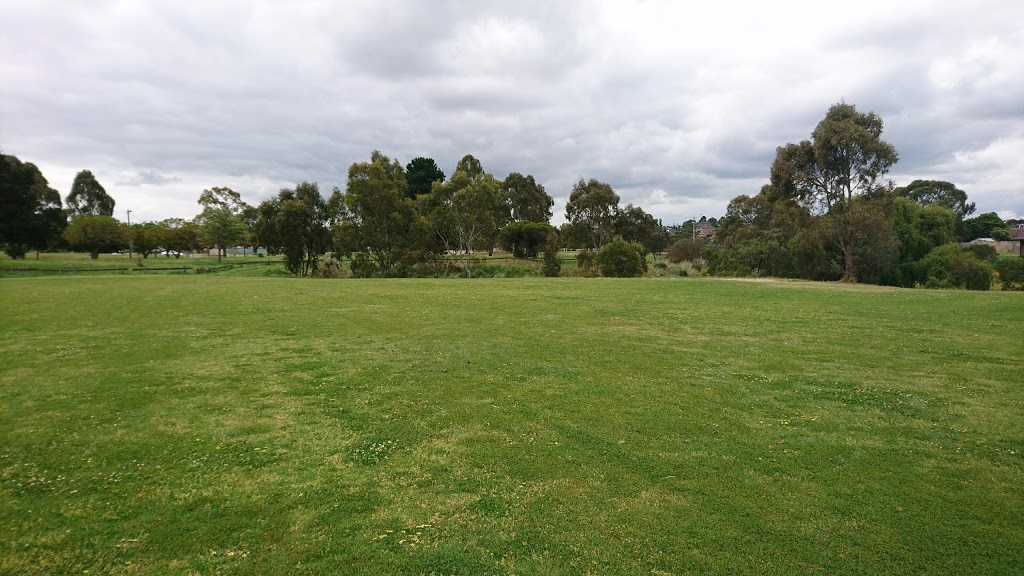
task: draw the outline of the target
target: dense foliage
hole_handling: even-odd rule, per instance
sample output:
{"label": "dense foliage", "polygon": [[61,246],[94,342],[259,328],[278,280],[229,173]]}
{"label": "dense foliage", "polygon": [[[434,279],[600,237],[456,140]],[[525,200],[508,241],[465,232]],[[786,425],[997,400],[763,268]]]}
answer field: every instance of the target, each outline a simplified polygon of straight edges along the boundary
{"label": "dense foliage", "polygon": [[647,269],[646,261],[643,256],[643,249],[640,244],[633,242],[628,242],[619,236],[617,236],[598,250],[595,258],[595,262],[602,275],[606,277],[634,277],[642,275]]}
{"label": "dense foliage", "polygon": [[50,186],[37,167],[33,163],[22,162],[15,156],[0,154],[0,244],[11,258],[16,259],[24,256],[29,249],[41,250],[56,245],[66,224],[66,216],[62,209],[60,194]]}
{"label": "dense foliage", "polygon": [[[315,184],[303,182],[254,207],[245,203],[239,193],[223,186],[204,190],[198,198],[202,211],[191,221],[178,218],[126,226],[111,218],[115,202],[89,170],[78,172],[65,204],[34,165],[3,154],[0,162],[0,247],[16,259],[30,250],[83,248],[95,258],[100,250],[127,250],[144,258],[157,252],[178,257],[189,251],[217,249],[219,259],[230,247],[259,248],[284,256],[286,268],[295,275],[336,275],[373,276],[454,275],[456,262],[463,276],[490,275],[478,256],[499,246],[519,258],[536,258],[545,251],[544,274],[559,274],[561,265],[554,253],[560,247],[577,250],[578,275],[632,275],[636,269],[611,258],[625,254],[624,245],[639,252],[641,270],[646,268],[647,258],[665,252],[670,263],[691,262],[695,271],[717,275],[782,277],[871,283],[905,287],[921,286],[990,287],[996,270],[1004,287],[1016,286],[1014,259],[994,267],[996,250],[987,239],[1007,239],[1018,221],[1005,222],[993,212],[973,216],[975,205],[953,182],[920,179],[900,188],[883,178],[899,158],[894,147],[882,139],[883,119],[844,102],[832,105],[807,140],[778,147],[766,183],[757,194],[735,196],[722,219],[702,217],[669,228],[636,204],[619,205],[620,197],[610,183],[582,178],[573,184],[565,208],[566,222],[557,230],[550,225],[554,200],[533,176],[513,171],[500,181],[472,154],[461,158],[448,178],[431,157],[417,157],[405,165],[375,150],[368,161],[350,165],[346,186],[325,199]],[[974,241],[964,254],[956,243]],[[615,237],[621,241],[599,258]],[[65,232],[69,215],[75,219]]]}
{"label": "dense foliage", "polygon": [[[880,139],[883,121],[873,113],[859,114],[852,105],[840,104],[833,106],[808,141],[779,147],[768,184],[755,196],[741,195],[731,200],[713,243],[704,246],[701,253],[710,273],[720,275],[789,277],[822,280],[842,280],[908,287],[919,285],[989,289],[993,270],[984,257],[962,250],[957,242],[981,237],[1008,238],[1008,227],[994,212],[963,220],[976,209],[964,192],[948,181],[917,180],[902,189],[879,180],[899,158],[892,146]],[[678,242],[669,253],[671,258],[684,259],[692,254],[692,247]]]}
{"label": "dense foliage", "polygon": [[97,259],[101,252],[122,249],[128,245],[126,231],[119,222],[110,216],[102,215],[84,215],[74,217],[62,235],[70,247],[83,250],[89,252],[92,259]]}

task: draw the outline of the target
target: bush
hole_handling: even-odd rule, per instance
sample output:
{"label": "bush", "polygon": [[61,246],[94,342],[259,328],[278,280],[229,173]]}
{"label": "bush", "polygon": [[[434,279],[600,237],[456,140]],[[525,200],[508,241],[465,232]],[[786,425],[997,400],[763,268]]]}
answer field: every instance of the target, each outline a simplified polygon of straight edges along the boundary
{"label": "bush", "polygon": [[683,239],[677,241],[669,247],[666,254],[666,258],[673,263],[679,263],[685,261],[693,261],[700,257],[701,251],[704,245],[703,240]]}
{"label": "bush", "polygon": [[646,267],[644,259],[642,246],[636,243],[627,242],[620,237],[615,237],[612,241],[604,245],[596,256],[595,261],[602,275],[608,277],[634,277],[642,275]]}
{"label": "bush", "polygon": [[993,262],[997,255],[997,251],[994,246],[987,244],[973,244],[966,249],[973,254],[977,259],[982,261]]}
{"label": "bush", "polygon": [[1024,290],[1024,259],[1014,256],[1002,256],[996,260],[994,267],[999,276],[1004,289],[1011,290]]}
{"label": "bush", "polygon": [[945,288],[949,287],[962,288],[973,290],[989,290],[992,282],[993,268],[988,262],[979,261],[973,253],[962,249],[957,245],[951,243],[935,248],[918,263],[918,275],[924,285],[930,288]]}
{"label": "bush", "polygon": [[577,267],[580,269],[590,269],[594,268],[595,258],[595,254],[592,250],[587,249],[579,252],[576,257],[577,263]]}
{"label": "bush", "polygon": [[317,272],[320,277],[327,278],[344,278],[348,276],[348,271],[344,270],[341,265],[341,262],[335,259],[329,259],[323,263],[322,267],[319,268]]}
{"label": "bush", "polygon": [[561,263],[558,254],[558,236],[553,232],[547,235],[543,268],[543,274],[547,277],[556,277],[560,276],[561,268]]}

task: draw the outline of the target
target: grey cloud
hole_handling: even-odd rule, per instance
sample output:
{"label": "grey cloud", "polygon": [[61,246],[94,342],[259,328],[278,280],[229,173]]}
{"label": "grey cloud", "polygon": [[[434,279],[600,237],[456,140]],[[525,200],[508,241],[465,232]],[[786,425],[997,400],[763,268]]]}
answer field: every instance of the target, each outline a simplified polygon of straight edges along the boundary
{"label": "grey cloud", "polygon": [[[254,202],[301,180],[319,181],[322,192],[344,185],[348,166],[377,149],[405,163],[417,156],[432,156],[448,174],[461,156],[471,152],[498,178],[514,171],[533,174],[562,205],[576,179],[594,177],[613,184],[625,202],[639,203],[665,219],[699,211],[720,215],[733,195],[755,193],[766,180],[776,146],[808,137],[829,106],[841,98],[883,115],[886,136],[902,154],[893,178],[946,174],[971,183],[992,209],[1024,213],[1024,196],[1006,185],[1013,148],[1024,141],[1024,82],[1019,74],[1023,41],[1012,23],[1024,17],[1016,3],[992,1],[978,10],[986,15],[965,19],[966,8],[866,5],[844,26],[825,19],[800,23],[789,20],[812,17],[797,10],[784,10],[786,22],[728,7],[703,6],[694,17],[670,2],[638,5],[564,2],[494,2],[198,3],[20,4],[0,24],[0,51],[11,56],[0,63],[0,134],[5,151],[56,169],[58,181],[82,167],[115,174],[125,202],[192,210],[201,188],[234,183]],[[793,30],[812,31],[799,38],[785,36]],[[154,185],[162,196],[146,196]],[[993,152],[992,142],[1009,142]]]}
{"label": "grey cloud", "polygon": [[116,184],[119,186],[129,186],[152,185],[158,186],[182,181],[180,177],[164,175],[151,170],[143,170],[136,173],[133,177],[123,180],[118,181]]}

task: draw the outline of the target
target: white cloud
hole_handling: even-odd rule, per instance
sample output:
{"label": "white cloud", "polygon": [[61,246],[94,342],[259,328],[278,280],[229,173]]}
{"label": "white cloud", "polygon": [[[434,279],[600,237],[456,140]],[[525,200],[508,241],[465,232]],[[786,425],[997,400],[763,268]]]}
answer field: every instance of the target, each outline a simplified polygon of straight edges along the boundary
{"label": "white cloud", "polygon": [[595,177],[613,184],[625,202],[635,202],[667,222],[702,214],[721,216],[732,196],[756,192],[766,179],[776,146],[808,137],[829,106],[842,99],[883,115],[887,137],[902,155],[892,175],[901,184],[913,177],[946,178],[962,186],[982,211],[1024,214],[1024,192],[1016,186],[1024,121],[1024,5],[1007,0],[962,3],[865,1],[837,16],[833,6],[807,1],[769,3],[728,0],[697,5],[662,0],[587,2],[237,2],[57,3],[40,0],[9,5],[0,24],[0,143],[4,151],[38,164],[54,186],[66,194],[76,171],[90,168],[122,206],[144,219],[195,215],[201,189],[227,184],[254,203],[302,180],[318,181],[325,192],[344,183],[347,167],[378,149],[405,162],[416,156],[431,156],[448,173],[460,157],[471,152],[499,178],[512,171],[535,174],[562,207],[576,179]]}

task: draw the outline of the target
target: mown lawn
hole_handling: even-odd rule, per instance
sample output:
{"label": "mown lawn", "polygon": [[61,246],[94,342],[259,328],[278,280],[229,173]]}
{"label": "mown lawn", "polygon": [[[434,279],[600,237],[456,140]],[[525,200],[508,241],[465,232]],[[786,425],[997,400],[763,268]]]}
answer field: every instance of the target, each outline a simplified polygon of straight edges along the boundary
{"label": "mown lawn", "polygon": [[890,289],[795,282],[662,279],[317,280],[221,275],[132,275],[0,278],[0,574],[877,574],[1014,574],[1024,570],[1024,294]]}

